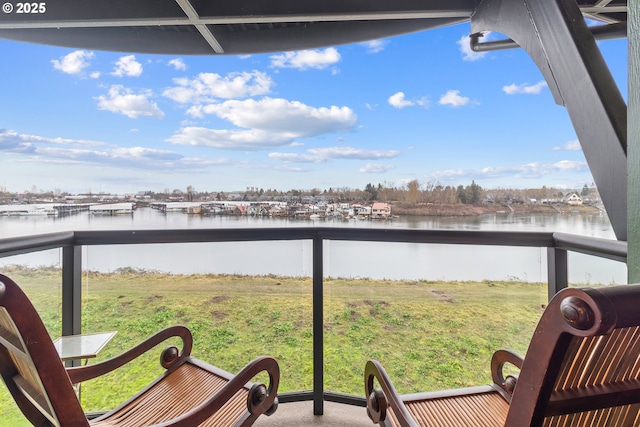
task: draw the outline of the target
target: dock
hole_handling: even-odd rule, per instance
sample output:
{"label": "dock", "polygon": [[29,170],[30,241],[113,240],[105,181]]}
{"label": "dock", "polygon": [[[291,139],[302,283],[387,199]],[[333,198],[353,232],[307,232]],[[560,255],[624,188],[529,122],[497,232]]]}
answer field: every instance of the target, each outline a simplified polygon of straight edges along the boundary
{"label": "dock", "polygon": [[133,215],[135,208],[135,203],[125,202],[127,203],[100,204],[90,206],[89,211],[92,215],[108,216],[123,215]]}
{"label": "dock", "polygon": [[76,213],[89,211],[91,204],[60,204],[53,207],[59,216],[66,215],[76,214]]}

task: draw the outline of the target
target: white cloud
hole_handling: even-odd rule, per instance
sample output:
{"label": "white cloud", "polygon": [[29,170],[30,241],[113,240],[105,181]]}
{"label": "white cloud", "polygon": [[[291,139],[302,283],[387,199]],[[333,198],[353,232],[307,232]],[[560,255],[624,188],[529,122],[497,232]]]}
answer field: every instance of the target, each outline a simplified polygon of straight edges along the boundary
{"label": "white cloud", "polygon": [[256,150],[267,149],[288,144],[293,140],[291,135],[266,132],[261,130],[254,129],[248,130],[225,130],[211,129],[200,127],[185,127],[165,141],[178,145],[199,146],[232,150]]}
{"label": "white cloud", "polygon": [[138,165],[142,162],[156,162],[175,161],[182,157],[179,153],[140,147],[121,148],[102,150],[103,151],[60,148],[44,148],[39,150],[38,155],[59,159],[64,159],[92,163],[102,163],[106,161],[123,165]]}
{"label": "white cloud", "polygon": [[192,172],[197,168],[201,168],[229,163],[228,159],[219,159],[211,160],[195,158],[188,158],[179,153],[165,150],[161,150],[143,147],[118,148],[99,151],[93,150],[64,149],[60,148],[42,149],[37,153],[41,162],[52,163],[58,163],[63,162],[105,166],[141,170],[163,171],[180,170]]}
{"label": "white cloud", "polygon": [[30,142],[30,138],[20,135],[15,132],[11,130],[6,130],[2,129],[0,132],[0,151],[3,151],[17,153],[33,153],[35,150],[35,146],[31,140]]}
{"label": "white cloud", "polygon": [[93,147],[106,145],[102,142],[87,140],[76,140],[60,138],[49,138],[33,135],[21,134],[9,129],[0,129],[0,151],[18,152],[22,153],[29,152],[35,152],[36,146],[47,145],[63,145],[74,146]]}
{"label": "white cloud", "polygon": [[187,103],[198,104],[205,102],[214,102],[219,99],[224,99],[243,98],[247,97],[267,94],[271,92],[271,88],[274,83],[268,75],[259,71],[254,71],[250,72],[243,72],[231,73],[224,77],[214,73],[201,73],[193,79],[183,78],[172,79],[176,86],[163,91],[163,95],[177,102],[187,104]]}
{"label": "white cloud", "polygon": [[296,163],[317,163],[323,161],[318,156],[306,154],[290,153],[286,153],[274,152],[268,154],[268,157],[281,161],[285,162]]}
{"label": "white cloud", "polygon": [[110,88],[107,96],[102,95],[96,98],[98,101],[98,109],[105,110],[125,115],[131,118],[145,117],[162,118],[166,115],[159,109],[156,103],[149,100],[153,95],[151,91],[146,90],[139,93],[135,94],[129,89],[119,85],[115,85]]}
{"label": "white cloud", "polygon": [[384,151],[380,150],[368,150],[349,147],[330,147],[326,148],[317,148],[309,149],[308,152],[318,156],[323,159],[352,159],[365,160],[370,159],[391,158],[396,157],[401,153],[397,150],[388,150]]}
{"label": "white cloud", "polygon": [[253,99],[241,100],[231,100],[218,104],[211,104],[202,107],[202,114],[213,114],[220,118],[227,120],[236,126],[243,128],[253,128],[289,136],[291,139],[341,131],[351,131],[357,123],[357,116],[350,108],[333,106],[316,108],[297,101],[291,101],[284,99],[266,97],[258,101]]}
{"label": "white cloud", "polygon": [[459,90],[450,90],[440,98],[439,103],[441,105],[448,105],[455,108],[467,105],[472,101],[467,97],[461,96]]}
{"label": "white cloud", "polygon": [[494,177],[512,176],[516,178],[538,178],[552,173],[563,172],[577,172],[588,171],[588,165],[583,161],[575,161],[563,160],[555,163],[545,163],[533,162],[525,164],[508,167],[488,167],[484,168],[480,171],[483,176],[488,177]]}
{"label": "white cloud", "polygon": [[116,63],[114,70],[111,74],[120,77],[124,76],[133,77],[137,77],[141,75],[143,71],[142,63],[137,62],[134,55],[122,56]]}
{"label": "white cloud", "polygon": [[[481,59],[485,56],[487,52],[476,52],[471,49],[470,43],[470,39],[469,35],[465,35],[460,38],[457,42],[459,46],[460,52],[462,53],[464,61],[476,61]],[[484,38],[486,38],[492,33],[488,32],[484,34]]]}
{"label": "white cloud", "polygon": [[381,52],[385,48],[388,43],[388,41],[380,39],[375,40],[367,41],[360,44],[366,48],[368,53],[377,53]]}
{"label": "white cloud", "polygon": [[424,98],[424,97],[417,100],[406,100],[404,92],[397,92],[388,98],[388,103],[392,106],[396,108],[401,109],[406,107],[420,105],[418,106],[428,107],[429,103],[428,99]]}
{"label": "white cloud", "polygon": [[582,150],[581,144],[580,144],[579,140],[573,140],[568,142],[562,146],[558,146],[553,148],[554,151],[578,151]]}
{"label": "white cloud", "polygon": [[220,129],[209,129],[201,127],[185,127],[166,140],[174,144],[210,147],[224,149],[266,149],[274,147],[294,144],[297,138],[317,136],[328,133],[352,130],[358,120],[355,113],[347,107],[327,107],[315,108],[296,101],[290,101],[283,99],[273,99],[268,97],[258,101],[252,99],[244,100],[230,100],[222,103],[203,106],[199,111],[203,114],[213,114],[220,118],[228,121],[239,129],[226,130]]}
{"label": "white cloud", "polygon": [[402,92],[397,92],[388,98],[388,103],[392,106],[399,109],[410,106],[414,106],[414,102],[406,100],[405,98],[405,94]]}
{"label": "white cloud", "polygon": [[[564,160],[553,163],[532,162],[528,163],[510,166],[491,166],[480,169],[453,169],[437,171],[429,174],[429,178],[438,180],[444,182],[459,182],[462,180],[477,180],[500,179],[513,181],[514,180],[522,180],[539,179],[558,174],[567,174],[571,175],[589,173],[589,169],[587,163],[583,161],[577,161]],[[590,181],[593,178],[585,178]]]}
{"label": "white cloud", "polygon": [[285,53],[271,56],[271,66],[274,68],[291,68],[300,70],[315,69],[324,69],[339,62],[341,58],[340,54],[336,48],[331,47],[326,49],[305,50]]}
{"label": "white cloud", "polygon": [[371,163],[367,163],[366,165],[359,169],[359,172],[364,173],[385,173],[394,168],[394,166],[392,165],[387,165]]}
{"label": "white cloud", "polygon": [[177,70],[181,71],[185,71],[187,68],[186,64],[184,63],[183,59],[179,58],[174,58],[176,59],[171,59],[168,63],[169,65],[174,67]]}
{"label": "white cloud", "polygon": [[350,147],[328,147],[324,148],[316,148],[308,149],[306,154],[288,153],[274,152],[269,154],[269,157],[281,161],[293,163],[319,163],[331,160],[341,159],[358,160],[367,160],[397,157],[401,153],[397,150],[369,150]]}
{"label": "white cloud", "polygon": [[588,166],[586,162],[582,161],[576,161],[562,160],[551,165],[550,170],[571,171],[581,171],[588,170]]}
{"label": "white cloud", "polygon": [[518,85],[514,84],[502,87],[502,89],[505,93],[509,95],[518,94],[540,94],[543,88],[547,87],[547,83],[545,81],[541,81],[533,85],[523,84]]}
{"label": "white cloud", "polygon": [[229,163],[226,159],[209,160],[194,158],[188,158],[177,152],[141,147],[125,147],[109,148],[107,143],[97,141],[79,140],[60,138],[51,138],[34,135],[19,134],[11,130],[0,130],[0,151],[4,151],[26,155],[28,163],[55,164],[81,164],[107,166],[152,170],[184,170],[192,171],[194,167],[203,167]]}
{"label": "white cloud", "polygon": [[59,70],[67,74],[81,74],[83,70],[90,66],[90,60],[94,59],[95,56],[93,52],[81,50],[77,50],[66,55],[57,60],[53,60],[51,61],[55,69]]}

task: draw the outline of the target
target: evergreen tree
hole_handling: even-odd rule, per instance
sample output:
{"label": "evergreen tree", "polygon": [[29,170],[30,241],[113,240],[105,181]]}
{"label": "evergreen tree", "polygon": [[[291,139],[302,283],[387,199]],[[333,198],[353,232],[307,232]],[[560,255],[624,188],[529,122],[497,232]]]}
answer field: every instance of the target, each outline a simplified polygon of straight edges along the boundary
{"label": "evergreen tree", "polygon": [[457,188],[456,198],[459,203],[466,204],[467,202],[467,197],[465,188],[461,185],[460,184]]}
{"label": "evergreen tree", "polygon": [[369,200],[377,200],[378,192],[376,188],[370,183],[368,183],[365,188],[364,191],[364,192],[369,194]]}
{"label": "evergreen tree", "polygon": [[466,191],[467,203],[472,204],[476,204],[480,202],[482,197],[481,192],[482,194],[482,187],[475,183],[475,181],[472,181],[471,185],[467,187]]}

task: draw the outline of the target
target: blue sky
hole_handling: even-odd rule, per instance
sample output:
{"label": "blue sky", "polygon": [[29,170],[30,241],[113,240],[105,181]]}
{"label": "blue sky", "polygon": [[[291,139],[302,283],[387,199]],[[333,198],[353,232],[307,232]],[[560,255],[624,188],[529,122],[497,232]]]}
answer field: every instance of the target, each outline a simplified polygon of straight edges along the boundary
{"label": "blue sky", "polygon": [[[523,49],[474,54],[468,50],[469,23],[381,40],[305,51],[239,56],[172,56],[80,50],[0,40],[1,63],[0,96],[0,186],[8,191],[43,190],[124,193],[193,188],[198,191],[236,191],[252,187],[286,191],[292,189],[364,188],[368,183],[399,187],[416,178],[421,184],[468,185],[473,180],[484,188],[580,187],[593,182],[565,107],[556,105],[540,73]],[[627,95],[627,40],[600,41],[600,48],[625,99]]]}

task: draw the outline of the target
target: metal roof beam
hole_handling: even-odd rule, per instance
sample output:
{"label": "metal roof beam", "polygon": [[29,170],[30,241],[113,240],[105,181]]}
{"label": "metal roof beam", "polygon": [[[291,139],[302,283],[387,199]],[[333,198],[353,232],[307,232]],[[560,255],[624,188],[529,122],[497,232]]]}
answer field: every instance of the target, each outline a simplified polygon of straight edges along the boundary
{"label": "metal roof beam", "polygon": [[627,107],[616,83],[592,35],[575,2],[571,0],[484,0],[471,22],[472,33],[498,31],[515,40],[532,58],[542,73],[557,103],[566,106],[597,187],[618,240],[627,241]]}
{"label": "metal roof beam", "polygon": [[350,14],[296,15],[244,16],[220,17],[189,17],[134,19],[96,19],[84,20],[80,19],[66,20],[44,20],[0,22],[0,29],[68,28],[126,27],[141,26],[158,26],[205,25],[251,24],[274,23],[325,22],[364,21],[425,19],[440,18],[469,18],[474,10],[465,10],[461,11],[425,11],[403,12],[381,12]]}
{"label": "metal roof beam", "polygon": [[[224,53],[224,50],[216,38],[206,25],[201,23],[196,23],[195,27],[211,47],[215,53],[222,54]],[[193,6],[189,0],[175,0],[182,9],[189,19],[189,21],[196,22],[200,20],[200,16]]]}

